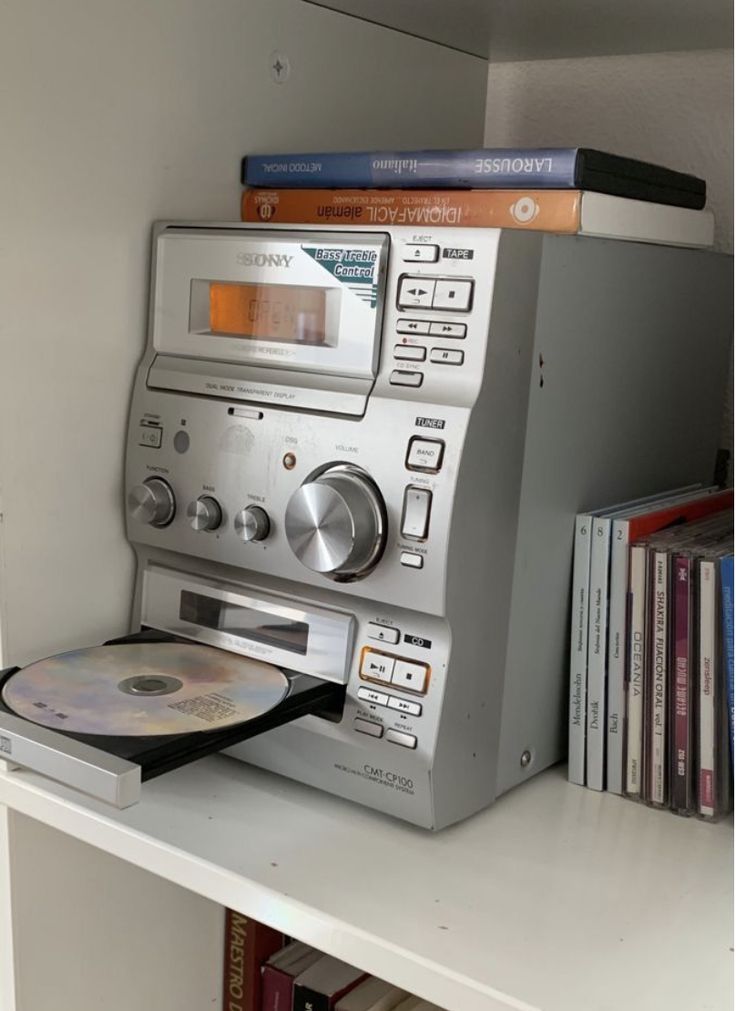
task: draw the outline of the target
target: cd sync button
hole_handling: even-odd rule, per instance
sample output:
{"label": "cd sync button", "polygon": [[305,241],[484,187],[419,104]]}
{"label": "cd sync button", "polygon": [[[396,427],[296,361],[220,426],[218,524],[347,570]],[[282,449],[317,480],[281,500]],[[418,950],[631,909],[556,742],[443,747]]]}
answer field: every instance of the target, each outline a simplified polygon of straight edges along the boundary
{"label": "cd sync button", "polygon": [[423,564],[424,560],[422,555],[417,553],[405,551],[400,554],[400,564],[403,566],[419,569],[423,568]]}
{"label": "cd sync button", "polygon": [[390,376],[390,384],[411,387],[418,387],[422,385],[423,375],[421,372],[414,372],[394,370]]}
{"label": "cd sync button", "polygon": [[437,348],[432,348],[430,355],[430,361],[434,363],[453,365],[462,365],[464,361],[464,352],[460,350]]}
{"label": "cd sync button", "polygon": [[395,665],[391,682],[394,687],[405,689],[419,693],[424,693],[426,690],[426,682],[428,669],[426,665],[397,659]]}
{"label": "cd sync button", "polygon": [[407,243],[404,247],[403,256],[403,260],[407,262],[436,262],[439,257],[439,248],[437,245],[423,244],[411,244]]}
{"label": "cd sync button", "polygon": [[387,706],[389,698],[386,693],[363,687],[358,688],[358,697],[360,700],[382,706]]}
{"label": "cd sync button", "polygon": [[364,652],[360,673],[362,677],[390,682],[393,673],[395,661],[394,658],[373,651],[369,649]]}
{"label": "cd sync button", "polygon": [[398,628],[384,626],[370,621],[367,626],[368,630],[368,638],[393,644],[397,644],[401,635]]}
{"label": "cd sync button", "polygon": [[411,749],[416,749],[417,745],[417,740],[416,736],[407,733],[389,729],[386,733],[386,740],[399,746]]}
{"label": "cd sync button", "polygon": [[424,361],[427,353],[425,348],[414,345],[402,345],[398,344],[394,346],[394,357],[399,360]]}
{"label": "cd sync button", "polygon": [[382,737],[383,733],[383,728],[381,724],[375,723],[359,718],[355,718],[353,722],[353,727],[357,732],[378,738]]}
{"label": "cd sync button", "polygon": [[408,469],[433,473],[437,473],[441,468],[444,450],[444,442],[440,440],[431,440],[415,436],[410,439],[406,461],[406,465]]}
{"label": "cd sync button", "polygon": [[[431,331],[431,325],[429,321],[403,318],[400,318],[397,323],[396,330],[397,334],[422,335],[428,335]],[[460,324],[450,324],[453,326]]]}
{"label": "cd sync button", "polygon": [[415,716],[421,716],[422,712],[422,704],[402,699],[395,696],[388,696],[388,707],[395,710]]}
{"label": "cd sync button", "polygon": [[432,336],[439,336],[445,338],[462,339],[466,337],[467,327],[465,323],[457,323],[431,322],[429,325],[429,334]]}

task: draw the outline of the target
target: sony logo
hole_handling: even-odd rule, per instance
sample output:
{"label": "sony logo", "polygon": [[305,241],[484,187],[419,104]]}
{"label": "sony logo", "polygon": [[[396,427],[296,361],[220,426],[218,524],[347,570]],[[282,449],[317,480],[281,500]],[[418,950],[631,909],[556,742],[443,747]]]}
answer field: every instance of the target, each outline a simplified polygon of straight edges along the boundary
{"label": "sony logo", "polygon": [[261,267],[265,266],[278,267],[290,267],[293,260],[293,255],[258,252],[241,252],[236,255],[236,262],[243,266],[256,266]]}

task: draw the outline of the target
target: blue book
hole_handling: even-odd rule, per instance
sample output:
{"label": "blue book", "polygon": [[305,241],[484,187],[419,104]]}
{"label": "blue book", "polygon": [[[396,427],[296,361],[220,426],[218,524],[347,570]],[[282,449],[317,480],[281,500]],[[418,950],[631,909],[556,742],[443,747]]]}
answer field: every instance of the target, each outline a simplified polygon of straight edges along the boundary
{"label": "blue book", "polygon": [[322,188],[402,188],[573,189],[590,190],[637,199],[700,209],[705,204],[705,182],[696,177],[637,160],[585,148],[549,148],[527,149],[502,149],[393,151],[248,155],[243,159],[242,180],[245,186],[255,187]]}
{"label": "blue book", "polygon": [[733,555],[721,557],[720,563],[723,639],[728,705],[731,755],[733,760],[734,726],[734,559]]}

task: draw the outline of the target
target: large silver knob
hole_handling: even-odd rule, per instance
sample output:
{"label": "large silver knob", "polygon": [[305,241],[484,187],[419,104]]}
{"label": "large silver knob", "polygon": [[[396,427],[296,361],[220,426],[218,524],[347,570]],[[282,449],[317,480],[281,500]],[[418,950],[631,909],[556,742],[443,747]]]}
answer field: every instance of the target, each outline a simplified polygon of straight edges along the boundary
{"label": "large silver knob", "polygon": [[158,527],[166,526],[173,519],[176,509],[174,493],[168,483],[161,478],[154,477],[131,489],[127,498],[129,512],[136,521]]}
{"label": "large silver knob", "polygon": [[248,542],[252,541],[256,542],[264,540],[270,532],[270,522],[268,514],[261,507],[250,505],[241,510],[235,517],[235,527],[237,535],[244,541]]}
{"label": "large silver knob", "polygon": [[202,496],[190,503],[187,508],[187,516],[193,529],[200,531],[212,531],[218,528],[222,522],[222,512],[218,501],[210,496]]}
{"label": "large silver knob", "polygon": [[355,578],[366,574],[379,560],[385,545],[386,530],[385,509],[380,493],[367,474],[352,466],[335,464],[314,480],[304,484],[293,494],[288,504],[285,517],[285,532],[290,545],[297,558],[308,568],[336,579]]}

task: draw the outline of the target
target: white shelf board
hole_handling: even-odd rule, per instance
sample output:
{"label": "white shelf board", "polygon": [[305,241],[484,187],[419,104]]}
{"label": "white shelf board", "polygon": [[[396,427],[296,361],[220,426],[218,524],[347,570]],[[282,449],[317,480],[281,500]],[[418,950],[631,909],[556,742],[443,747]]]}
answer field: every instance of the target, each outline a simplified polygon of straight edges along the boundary
{"label": "white shelf board", "polygon": [[306,0],[321,6],[497,62],[710,49],[732,48],[733,35],[733,5],[730,0],[563,0],[458,0]]}
{"label": "white shelf board", "polygon": [[121,813],[25,771],[0,773],[0,802],[217,902],[248,914],[452,1010],[481,1011],[534,1008],[543,1011],[690,1011],[732,1008],[733,823],[710,825],[650,810],[618,798],[570,786],[559,768],[544,773],[468,821],[433,835],[219,755],[145,784],[142,802]]}

